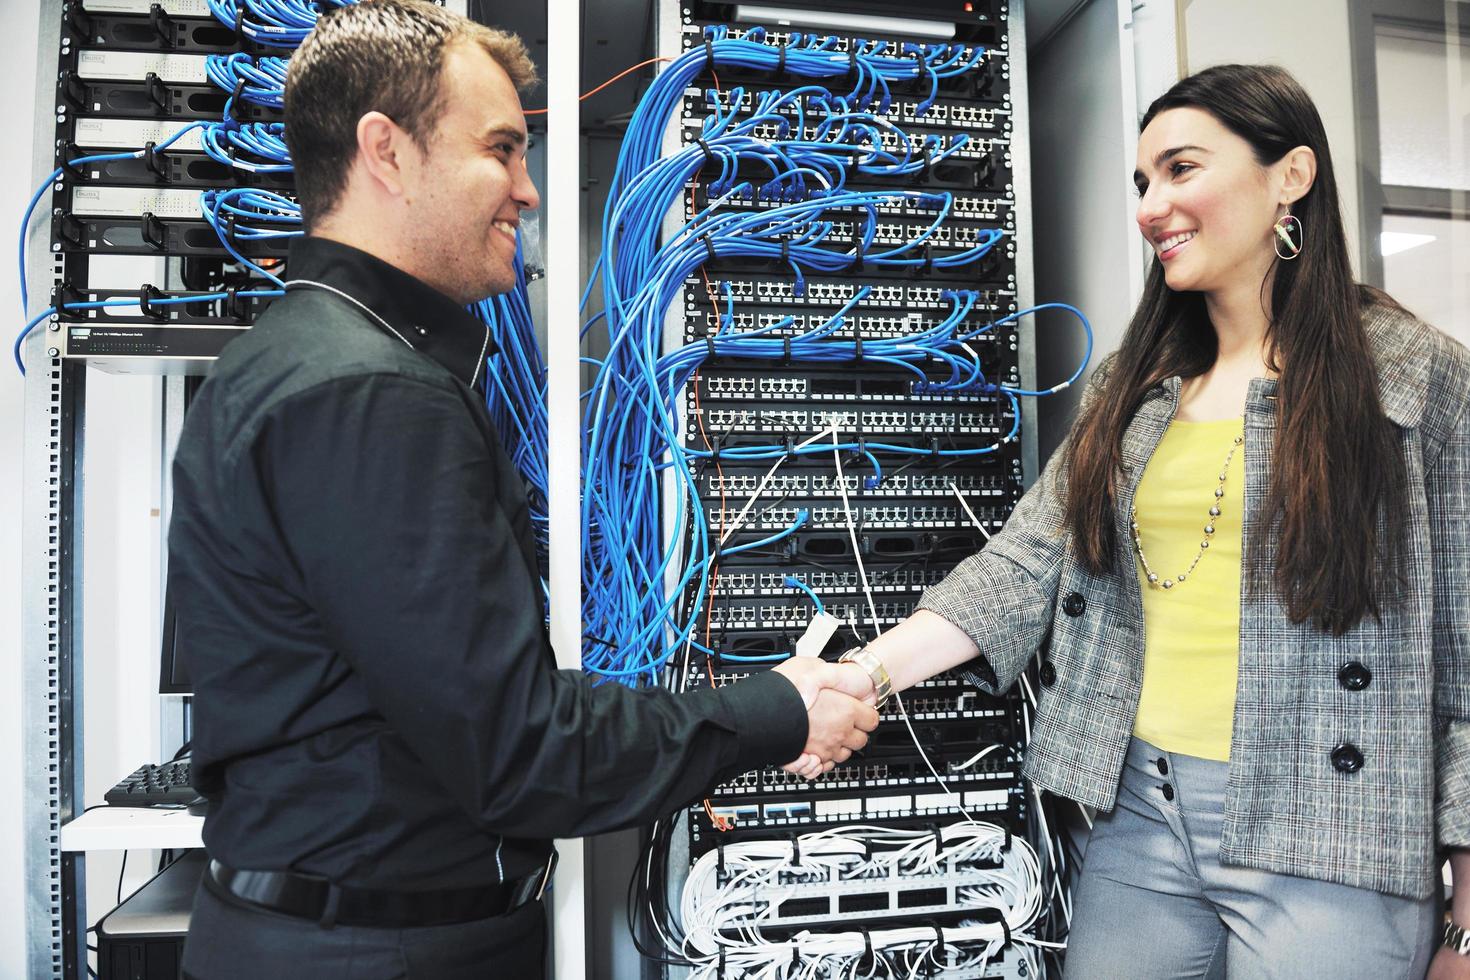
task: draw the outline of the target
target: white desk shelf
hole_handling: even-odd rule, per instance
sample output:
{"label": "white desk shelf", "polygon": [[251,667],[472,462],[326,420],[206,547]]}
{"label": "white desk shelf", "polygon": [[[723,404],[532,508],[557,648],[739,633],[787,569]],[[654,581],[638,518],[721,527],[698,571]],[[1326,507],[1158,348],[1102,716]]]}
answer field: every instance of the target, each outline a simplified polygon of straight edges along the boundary
{"label": "white desk shelf", "polygon": [[158,809],[138,807],[107,807],[91,809],[63,826],[61,832],[61,850],[65,852],[134,849],[177,849],[202,847],[203,817],[189,814],[186,809]]}

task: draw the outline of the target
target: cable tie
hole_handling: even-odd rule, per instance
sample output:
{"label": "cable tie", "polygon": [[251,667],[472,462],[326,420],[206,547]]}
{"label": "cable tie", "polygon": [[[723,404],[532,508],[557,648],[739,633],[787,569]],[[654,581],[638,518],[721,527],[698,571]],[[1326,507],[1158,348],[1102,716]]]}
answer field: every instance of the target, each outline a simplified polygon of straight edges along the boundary
{"label": "cable tie", "polygon": [[[784,440],[785,456],[790,457],[795,455],[795,440],[793,435],[787,434]],[[800,863],[800,855],[799,848],[795,850],[796,856],[796,863]],[[795,838],[793,834],[793,847],[796,849]]]}
{"label": "cable tie", "polygon": [[801,951],[798,940],[793,939],[791,967],[796,968],[800,966]]}
{"label": "cable tie", "polygon": [[860,364],[864,360],[863,339],[862,334],[856,334],[854,344],[854,360]]}
{"label": "cable tie", "polygon": [[701,237],[707,252],[707,261],[713,262],[716,258],[716,253],[713,245],[711,236],[707,234]]}
{"label": "cable tie", "polygon": [[246,87],[246,79],[243,77],[239,77],[231,95],[229,100],[232,106],[238,107]]}
{"label": "cable tie", "polygon": [[79,290],[75,289],[68,280],[64,280],[54,286],[51,293],[51,306],[58,314],[62,314],[68,304],[84,301],[85,297]]}
{"label": "cable tie", "polygon": [[244,7],[242,2],[236,9],[236,14],[233,26],[234,32],[243,44],[245,37],[243,28],[244,16]]}
{"label": "cable tie", "polygon": [[1012,833],[1009,823],[1006,823],[1003,828],[1004,832],[1004,836],[1001,848],[1002,852],[1009,852],[1012,842]]}
{"label": "cable tie", "polygon": [[922,164],[919,174],[921,180],[928,180],[931,164],[930,141],[926,138],[921,143]]}
{"label": "cable tie", "polygon": [[864,944],[864,951],[860,956],[857,965],[862,967],[865,970],[871,969],[875,955],[870,932],[866,926],[859,926],[859,930],[863,936]]}
{"label": "cable tie", "polygon": [[67,141],[62,146],[59,156],[59,167],[65,175],[79,181],[87,179],[85,173],[71,161],[80,158],[79,149],[73,141]]}
{"label": "cable tie", "polygon": [[848,267],[848,272],[860,271],[864,265],[865,257],[861,234],[860,232],[855,236],[854,245],[854,256]]}
{"label": "cable tie", "polygon": [[149,22],[164,47],[169,48],[174,47],[173,30],[174,22],[164,11],[161,3],[155,2],[149,6]]}
{"label": "cable tie", "polygon": [[726,950],[723,945],[719,948],[718,959],[718,974],[719,980],[725,980],[726,960]]}
{"label": "cable tie", "polygon": [[850,45],[848,53],[849,59],[848,70],[846,78],[856,84],[858,77],[858,55],[855,41],[849,41]]}
{"label": "cable tie", "polygon": [[702,137],[696,139],[696,142],[703,152],[706,164],[712,164],[716,162],[716,158],[711,149],[707,141]]}
{"label": "cable tie", "polygon": [[782,239],[780,247],[780,261],[784,266],[790,263],[790,239]]}
{"label": "cable tie", "polygon": [[63,97],[74,106],[79,109],[86,109],[88,101],[86,84],[82,81],[74,70],[68,69],[61,73],[60,86]]}
{"label": "cable tie", "polygon": [[160,108],[166,115],[169,111],[168,88],[157,73],[150,71],[145,74],[145,82],[150,100]]}
{"label": "cable tie", "polygon": [[77,4],[67,4],[65,8],[65,20],[74,33],[81,37],[91,37],[93,32],[90,20]]}
{"label": "cable tie", "polygon": [[53,215],[52,226],[52,232],[55,239],[79,246],[83,242],[85,228],[81,220],[63,211],[59,211]]}
{"label": "cable tie", "polygon": [[153,305],[153,301],[164,298],[166,294],[151,284],[144,283],[139,290],[139,305],[141,313],[144,317],[159,321],[167,320],[166,311],[158,309]]}
{"label": "cable tie", "polygon": [[863,841],[865,857],[865,862],[871,862],[873,859],[873,844],[871,838],[864,838]]}
{"label": "cable tie", "polygon": [[926,274],[931,273],[933,269],[933,248],[932,239],[926,239],[924,243],[924,261],[920,268],[921,273]]}
{"label": "cable tie", "polygon": [[929,456],[938,458],[940,451],[939,441],[938,437],[930,436]]}
{"label": "cable tie", "polygon": [[150,140],[145,143],[143,150],[143,158],[147,169],[166,182],[169,176],[161,154],[158,150],[156,142]]}
{"label": "cable tie", "polygon": [[[801,855],[798,832],[793,830],[791,833],[792,857],[792,864],[795,866],[801,866]],[[787,436],[787,443],[788,447],[792,445],[792,437]]]}
{"label": "cable tie", "polygon": [[941,829],[937,822],[930,825],[934,837],[936,850],[936,857],[943,849],[943,841]]}
{"label": "cable tie", "polygon": [[717,884],[724,885],[726,876],[725,847],[723,840],[719,840],[716,844],[717,854]]}
{"label": "cable tie", "polygon": [[706,55],[706,62],[705,69],[712,74],[714,73],[715,61],[713,46],[713,41],[707,34],[704,39],[704,44]]}
{"label": "cable tie", "polygon": [[705,340],[707,349],[706,356],[706,362],[711,361],[716,358],[715,335],[714,331],[706,332]]}
{"label": "cable tie", "polygon": [[789,366],[792,361],[792,339],[790,336],[783,338],[783,352],[781,362],[782,366]]}
{"label": "cable tie", "polygon": [[1006,948],[1012,945],[1013,940],[1011,930],[1003,913],[998,915],[1000,925],[1001,925],[1004,937],[1002,945],[1002,949]]}
{"label": "cable tie", "polygon": [[140,227],[141,235],[145,243],[160,251],[165,250],[167,245],[167,235],[166,228],[161,221],[151,212],[145,211],[140,217]]}
{"label": "cable tie", "polygon": [[778,45],[778,56],[777,65],[775,71],[777,80],[783,80],[786,72],[786,58],[787,52],[786,45]]}

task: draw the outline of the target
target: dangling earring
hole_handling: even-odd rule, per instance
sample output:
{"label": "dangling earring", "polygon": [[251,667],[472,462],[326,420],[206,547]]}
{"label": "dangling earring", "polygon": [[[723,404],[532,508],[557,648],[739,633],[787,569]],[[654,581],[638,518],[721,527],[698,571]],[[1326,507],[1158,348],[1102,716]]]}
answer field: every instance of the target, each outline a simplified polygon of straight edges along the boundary
{"label": "dangling earring", "polygon": [[1273,246],[1278,257],[1283,260],[1293,260],[1298,258],[1304,245],[1304,229],[1298,218],[1291,214],[1288,207],[1287,212],[1273,224]]}

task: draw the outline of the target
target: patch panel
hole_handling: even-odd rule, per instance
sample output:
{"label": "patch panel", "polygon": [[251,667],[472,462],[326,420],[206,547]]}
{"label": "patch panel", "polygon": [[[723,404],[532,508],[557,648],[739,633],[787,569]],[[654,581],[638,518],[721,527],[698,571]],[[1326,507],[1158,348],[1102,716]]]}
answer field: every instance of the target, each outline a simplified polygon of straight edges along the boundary
{"label": "patch panel", "polygon": [[[876,468],[856,454],[846,454],[840,483],[829,452],[785,458],[726,546],[745,545],[791,527],[798,511],[807,511],[803,526],[778,542],[722,557],[706,598],[711,660],[698,654],[678,671],[686,687],[721,684],[764,667],[720,659],[788,654],[814,613],[812,598],[785,584],[790,577],[812,591],[842,626],[825,653],[829,657],[910,615],[922,592],[985,542],[954,495],[959,492],[988,532],[1000,528],[1022,489],[1017,446],[982,456],[941,457],[934,451],[988,449],[1013,428],[1010,403],[997,392],[944,390],[953,368],[940,362],[919,366],[929,380],[880,364],[741,361],[721,354],[702,363],[681,406],[689,420],[700,418],[723,455],[695,465],[697,500],[717,539],[777,460],[742,461],[724,451],[806,438],[836,420],[838,440],[903,446],[914,452],[877,451],[883,477],[870,486]],[[924,139],[966,136],[969,143],[921,173],[897,178],[851,173],[845,185],[864,190],[945,190],[953,196],[946,217],[927,237],[936,254],[970,247],[992,228],[1007,232],[982,260],[964,266],[922,270],[855,267],[843,275],[807,274],[799,288],[789,265],[718,255],[685,281],[684,343],[701,344],[712,334],[793,337],[825,325],[838,308],[849,307],[832,340],[911,337],[948,321],[957,309],[951,290],[980,290],[959,331],[973,332],[1017,310],[1016,239],[1019,206],[1010,140],[1013,124],[1003,5],[981,0],[975,6],[992,21],[965,21],[962,40],[990,48],[982,70],[940,86],[939,97],[920,114],[928,90],[895,84],[885,117],[907,133],[875,128],[886,151],[919,155]],[[961,802],[974,814],[1024,833],[1027,808],[1019,773],[1022,723],[1016,698],[990,698],[952,675],[918,684],[905,693],[908,725],[890,702],[866,751],[811,783],[774,769],[740,775],[711,791],[709,804],[729,830],[717,833],[702,807],[687,811],[689,847],[696,857],[723,841],[776,837],[855,822],[888,826],[932,825],[959,818]],[[680,133],[691,143],[711,109],[749,115],[759,93],[790,82],[750,72],[720,70],[720,92],[708,75],[686,90]],[[893,247],[926,233],[938,213],[934,197],[894,197],[875,206],[874,247]],[[966,344],[987,382],[1020,384],[1017,330],[1009,325],[983,332]],[[808,101],[761,122],[757,135],[770,139],[818,136],[827,109]],[[831,213],[830,247],[840,249],[869,224],[867,213]],[[708,4],[684,7],[684,43],[695,47]],[[719,201],[723,210],[756,212],[783,202],[756,195]],[[710,206],[709,180],[697,180],[686,196],[687,215]],[[921,746],[959,797],[942,790],[918,754]],[[958,771],[982,746],[1000,743],[1005,747]],[[766,44],[786,43],[789,31],[768,31]],[[701,449],[697,427],[690,425],[685,439]],[[912,913],[894,906],[883,913],[903,920]],[[857,574],[854,540],[868,576]],[[954,910],[951,894],[932,908]]]}

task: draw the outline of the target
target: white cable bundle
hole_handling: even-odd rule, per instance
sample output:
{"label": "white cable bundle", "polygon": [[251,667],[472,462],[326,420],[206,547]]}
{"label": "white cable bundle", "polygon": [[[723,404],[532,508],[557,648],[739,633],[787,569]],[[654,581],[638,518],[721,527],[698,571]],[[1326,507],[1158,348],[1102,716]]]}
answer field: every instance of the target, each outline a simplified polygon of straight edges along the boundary
{"label": "white cable bundle", "polygon": [[[681,900],[686,956],[700,965],[692,976],[715,980],[723,976],[791,980],[919,976],[926,963],[951,970],[981,968],[1010,941],[1017,944],[1048,945],[1027,933],[1040,911],[1043,897],[1037,857],[1026,840],[1013,836],[1008,847],[1002,827],[965,820],[934,831],[852,825],[803,835],[793,844],[788,840],[739,842],[723,846],[724,882],[719,882],[720,851],[709,851],[696,862],[683,888]],[[963,874],[969,881],[956,889],[957,909],[994,909],[1006,923],[966,921],[938,932],[933,925],[821,933],[803,931],[783,941],[766,940],[761,927],[777,924],[775,912],[789,897],[812,894],[812,887],[831,882],[834,891],[849,891],[848,883],[923,882],[922,877]],[[994,868],[977,868],[979,862],[1000,864]]]}

